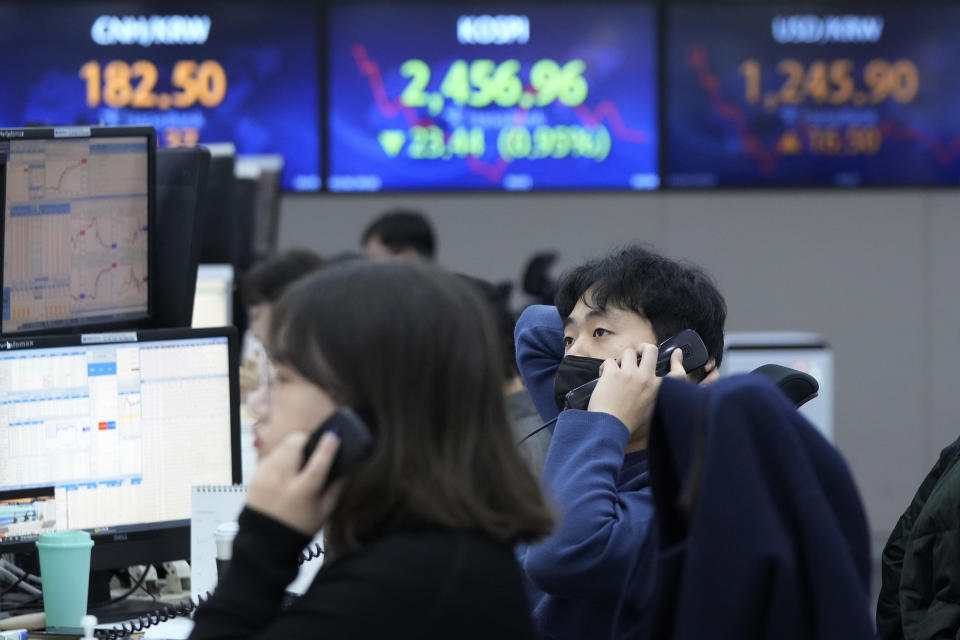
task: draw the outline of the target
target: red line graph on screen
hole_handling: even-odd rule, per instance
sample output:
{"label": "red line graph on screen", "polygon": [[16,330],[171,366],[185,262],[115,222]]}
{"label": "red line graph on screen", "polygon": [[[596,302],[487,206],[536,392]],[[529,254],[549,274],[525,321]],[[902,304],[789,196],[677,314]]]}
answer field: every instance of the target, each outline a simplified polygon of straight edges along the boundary
{"label": "red line graph on screen", "polygon": [[734,125],[746,156],[755,160],[762,173],[767,174],[772,172],[780,157],[776,149],[765,147],[758,137],[748,131],[747,116],[741,107],[723,96],[721,92],[719,79],[711,72],[708,53],[706,47],[699,45],[690,48],[686,53],[685,59],[689,67],[696,71],[699,84],[708,94],[712,107],[719,117],[729,121]]}
{"label": "red line graph on screen", "polygon": [[612,134],[620,140],[637,144],[646,144],[650,141],[647,133],[642,131],[628,128],[624,123],[616,105],[610,101],[601,101],[592,111],[584,103],[572,109],[585,126],[599,126],[605,118],[610,125]]}
{"label": "red line graph on screen", "polygon": [[[702,89],[708,94],[712,107],[717,115],[733,124],[741,141],[744,153],[748,157],[753,159],[763,174],[770,175],[782,156],[774,145],[767,147],[756,135],[749,132],[747,114],[741,106],[723,96],[721,92],[719,79],[712,73],[707,48],[702,45],[694,45],[687,50],[685,60],[690,68],[696,72],[698,81]],[[902,126],[890,120],[884,120],[879,125],[884,141],[888,139],[905,142],[915,142],[930,152],[938,163],[945,166],[953,165],[960,156],[960,134],[953,137],[949,143],[945,143],[914,127]],[[808,124],[804,122],[798,125],[798,133],[806,135]]]}
{"label": "red line graph on screen", "polygon": [[949,143],[945,143],[917,129],[908,127],[900,127],[889,121],[885,121],[880,124],[881,131],[885,139],[892,139],[904,142],[915,142],[928,149],[938,163],[945,166],[949,166],[955,163],[960,156],[960,134],[953,137]]}
{"label": "red line graph on screen", "polygon": [[[402,115],[409,127],[418,126],[428,127],[436,124],[435,120],[427,116],[419,116],[414,108],[404,106],[398,97],[391,100],[387,94],[380,69],[378,64],[369,58],[366,48],[358,43],[350,46],[350,53],[354,57],[359,71],[369,82],[371,91],[378,109],[385,118],[392,118]],[[649,143],[649,137],[646,132],[629,128],[624,122],[616,104],[610,101],[602,101],[592,110],[584,104],[571,109],[585,126],[592,127],[599,125],[605,120],[609,123],[612,136],[622,141],[640,145]],[[468,169],[475,174],[484,176],[492,183],[500,182],[510,163],[499,156],[496,162],[490,163],[472,155],[466,157]],[[512,126],[522,127],[530,110],[517,105]],[[524,88],[524,92],[535,95],[537,91],[529,85]],[[444,133],[449,138],[449,132]]]}
{"label": "red line graph on screen", "polygon": [[387,95],[378,64],[370,59],[364,46],[360,44],[354,44],[350,50],[362,75],[366,77],[369,82],[374,99],[381,114],[388,118],[393,118],[399,115],[403,115],[409,127],[418,126],[429,126],[435,123],[431,118],[418,116],[415,109],[402,105],[399,97],[391,100]]}

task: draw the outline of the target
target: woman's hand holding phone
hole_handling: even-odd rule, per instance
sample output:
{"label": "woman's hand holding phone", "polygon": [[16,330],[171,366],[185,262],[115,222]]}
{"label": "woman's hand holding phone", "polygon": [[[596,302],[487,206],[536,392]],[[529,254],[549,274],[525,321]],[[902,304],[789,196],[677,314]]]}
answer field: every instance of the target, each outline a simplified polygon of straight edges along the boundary
{"label": "woman's hand holding phone", "polygon": [[264,514],[310,537],[314,536],[322,527],[337,504],[343,484],[342,480],[327,486],[328,475],[340,444],[339,437],[331,432],[325,433],[302,470],[304,444],[308,441],[308,434],[295,432],[289,435],[268,455],[260,461],[247,492],[247,506]]}

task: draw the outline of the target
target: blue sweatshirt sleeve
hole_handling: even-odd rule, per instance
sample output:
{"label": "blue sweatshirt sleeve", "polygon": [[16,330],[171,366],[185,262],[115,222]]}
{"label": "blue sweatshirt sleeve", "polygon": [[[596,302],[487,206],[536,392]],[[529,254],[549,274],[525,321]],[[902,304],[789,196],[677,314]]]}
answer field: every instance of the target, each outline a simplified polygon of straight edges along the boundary
{"label": "blue sweatshirt sleeve", "polygon": [[563,321],[554,306],[534,305],[525,309],[518,320],[515,329],[516,354],[519,371],[530,396],[542,419],[546,421],[556,417],[558,412],[554,398],[554,381],[557,369],[564,355],[563,336]]}
{"label": "blue sweatshirt sleeve", "polygon": [[558,528],[546,541],[528,548],[522,559],[524,569],[531,581],[544,592],[556,596],[602,601],[616,600],[628,578],[634,572],[653,571],[653,560],[648,539],[654,512],[652,491],[646,479],[630,490],[618,489],[617,483],[630,433],[617,418],[605,413],[567,410],[558,419],[543,472],[544,485],[563,515]]}

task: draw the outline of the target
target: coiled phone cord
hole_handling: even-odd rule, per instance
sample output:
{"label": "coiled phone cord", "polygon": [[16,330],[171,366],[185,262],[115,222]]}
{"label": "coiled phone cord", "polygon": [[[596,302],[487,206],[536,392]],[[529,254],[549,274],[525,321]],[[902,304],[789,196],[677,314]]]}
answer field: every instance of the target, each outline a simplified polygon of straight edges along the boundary
{"label": "coiled phone cord", "polygon": [[[200,606],[212,597],[212,593],[207,591],[195,600],[190,599],[179,604],[165,606],[109,629],[98,629],[94,631],[95,637],[100,640],[124,640],[134,633],[143,631],[151,627],[178,617],[189,616]],[[298,565],[322,557],[325,553],[324,549],[320,544],[314,543],[302,551],[298,559]]]}

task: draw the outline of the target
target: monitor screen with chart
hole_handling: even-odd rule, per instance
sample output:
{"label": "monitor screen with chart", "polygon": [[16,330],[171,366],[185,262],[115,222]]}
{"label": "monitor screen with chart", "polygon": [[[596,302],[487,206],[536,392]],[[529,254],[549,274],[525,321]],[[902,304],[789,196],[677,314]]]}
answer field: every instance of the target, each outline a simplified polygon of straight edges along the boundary
{"label": "monitor screen with chart", "polygon": [[146,561],[145,556],[112,564],[106,555],[129,552],[151,554],[160,550],[135,547],[141,542],[148,546],[176,531],[181,553],[188,554],[187,535],[190,513],[190,489],[193,485],[226,484],[240,480],[237,339],[234,327],[214,329],[168,329],[133,332],[0,338],[0,447],[5,461],[0,467],[0,552],[31,550],[38,533],[78,528],[91,531],[96,539],[95,564],[118,566]]}
{"label": "monitor screen with chart", "polygon": [[150,316],[150,236],[153,207],[155,136],[152,128],[65,127],[61,128],[0,129],[0,193],[3,197],[2,334],[11,334],[120,323]]}

